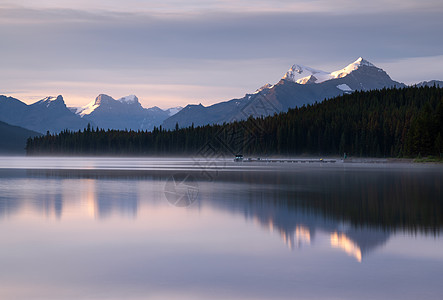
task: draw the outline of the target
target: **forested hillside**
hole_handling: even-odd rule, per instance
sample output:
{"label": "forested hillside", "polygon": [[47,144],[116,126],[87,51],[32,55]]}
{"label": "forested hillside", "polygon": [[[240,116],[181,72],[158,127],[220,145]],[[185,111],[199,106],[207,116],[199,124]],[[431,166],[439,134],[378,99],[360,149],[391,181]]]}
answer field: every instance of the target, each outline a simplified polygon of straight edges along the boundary
{"label": "forested hillside", "polygon": [[29,137],[40,136],[41,134],[37,132],[25,129],[18,126],[14,126],[0,121],[0,154],[5,154],[12,155],[10,154],[20,155],[24,155],[26,142]]}
{"label": "forested hillside", "polygon": [[64,131],[57,135],[48,135],[27,140],[27,151],[28,155],[49,154],[78,155],[200,155],[204,156],[220,154],[269,155],[341,155],[345,153],[354,156],[387,157],[414,157],[418,155],[440,155],[443,151],[443,89],[435,87],[409,87],[400,89],[385,89],[366,92],[355,92],[318,103],[294,109],[273,116],[210,126],[179,128],[178,123],[174,131],[155,128],[152,132],[107,130],[90,128],[76,132]]}

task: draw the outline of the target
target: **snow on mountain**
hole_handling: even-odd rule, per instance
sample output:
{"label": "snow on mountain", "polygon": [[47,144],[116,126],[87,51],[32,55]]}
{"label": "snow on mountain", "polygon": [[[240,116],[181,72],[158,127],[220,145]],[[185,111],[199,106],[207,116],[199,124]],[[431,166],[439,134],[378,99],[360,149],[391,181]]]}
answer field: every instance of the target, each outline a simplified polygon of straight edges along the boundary
{"label": "snow on mountain", "polygon": [[27,105],[19,100],[9,97],[4,97],[0,96],[0,120],[14,126],[18,126],[41,133],[45,133],[48,131],[52,133],[57,133],[65,129],[72,130],[77,130],[85,128],[87,126],[88,122],[82,119],[66,107],[63,97],[60,95],[56,97],[47,97],[34,103]]}
{"label": "snow on mountain", "polygon": [[42,102],[49,103],[53,101],[56,101],[57,99],[57,97],[48,96],[38,102],[44,103]]}
{"label": "snow on mountain", "polygon": [[306,84],[310,79],[314,79],[316,83],[325,81],[330,79],[330,73],[320,70],[315,69],[301,65],[294,64],[288,71],[284,76],[283,79],[295,82],[301,84]]}
{"label": "snow on mountain", "polygon": [[343,91],[348,92],[352,92],[353,90],[346,84],[339,84],[341,85],[337,85],[337,88]]}
{"label": "snow on mountain", "polygon": [[374,65],[368,61],[365,60],[361,57],[359,57],[356,61],[350,64],[346,67],[340,70],[333,72],[332,72],[329,74],[333,77],[331,78],[342,78],[348,75],[352,72],[358,69],[362,66],[375,67],[375,65]]}
{"label": "snow on mountain", "polygon": [[81,117],[83,117],[90,114],[97,108],[100,106],[100,103],[96,103],[98,102],[95,100],[82,107],[78,107],[75,113]]}
{"label": "snow on mountain", "polygon": [[362,66],[374,67],[377,68],[373,64],[366,60],[360,57],[358,59],[344,68],[340,70],[331,72],[330,73],[301,65],[293,65],[289,70],[284,76],[283,79],[295,82],[299,84],[307,84],[316,83],[316,84],[324,82],[328,80],[341,78],[345,77]]}
{"label": "snow on mountain", "polygon": [[136,103],[138,102],[138,98],[134,95],[128,95],[130,96],[126,96],[119,99],[117,100],[123,103]]}
{"label": "snow on mountain", "polygon": [[[100,94],[97,98],[86,105],[81,107],[73,108],[72,106],[71,110],[76,114],[82,117],[89,115],[94,112],[97,108],[106,103],[117,101],[121,103],[128,104],[134,104],[139,103],[139,99],[136,95],[132,95],[126,96],[116,100],[109,96],[104,94]],[[175,107],[163,110],[157,107],[147,108],[151,112],[163,112],[161,113],[167,112],[168,116],[172,116],[180,111],[183,107]]]}
{"label": "snow on mountain", "polygon": [[253,94],[257,94],[265,90],[268,90],[272,88],[273,87],[275,86],[273,85],[268,83],[266,84],[255,91]]}
{"label": "snow on mountain", "polygon": [[168,112],[169,116],[172,116],[176,114],[184,108],[182,107],[172,107],[174,108],[170,108],[166,110]]}
{"label": "snow on mountain", "polygon": [[156,106],[153,107],[149,108],[148,107],[147,111],[158,114],[165,113],[168,115],[166,116],[172,116],[174,115],[183,109],[183,107],[177,106],[179,107],[174,107],[166,109],[162,109]]}
{"label": "snow on mountain", "polygon": [[365,91],[393,87],[404,87],[402,83],[392,80],[386,72],[360,57],[344,68],[330,73],[301,65],[295,64],[289,69],[281,80],[274,85],[266,85],[258,89],[255,93],[247,94],[242,98],[236,98],[205,107],[198,105],[189,105],[175,115],[165,120],[162,125],[165,129],[174,129],[177,123],[181,127],[194,126],[203,126],[209,124],[219,124],[245,119],[249,116],[258,117],[272,115],[279,112],[284,112],[291,108],[299,107],[328,99],[355,91]]}
{"label": "snow on mountain", "polygon": [[79,108],[72,108],[70,109],[83,119],[91,121],[101,128],[110,129],[152,130],[156,126],[160,126],[163,121],[179,112],[183,107],[175,107],[164,110],[158,107],[145,108],[141,105],[137,96],[131,95],[120,98],[117,100],[105,94],[100,94],[97,98],[86,105]]}
{"label": "snow on mountain", "polygon": [[75,113],[80,116],[83,117],[86,115],[90,115],[92,113],[99,107],[104,104],[112,103],[113,102],[117,101],[121,103],[132,104],[138,103],[138,99],[135,95],[131,95],[123,97],[117,100],[109,96],[104,94],[100,94],[97,98],[86,105],[81,107],[77,109]]}
{"label": "snow on mountain", "polygon": [[432,80],[428,81],[423,81],[416,84],[410,85],[413,86],[422,87],[426,86],[431,87],[435,86],[443,88],[443,81],[435,80]]}
{"label": "snow on mountain", "polygon": [[49,96],[33,104],[40,105],[44,105],[47,107],[49,107],[51,105],[55,105],[53,104],[59,103],[64,104],[63,96],[59,95],[56,97]]}

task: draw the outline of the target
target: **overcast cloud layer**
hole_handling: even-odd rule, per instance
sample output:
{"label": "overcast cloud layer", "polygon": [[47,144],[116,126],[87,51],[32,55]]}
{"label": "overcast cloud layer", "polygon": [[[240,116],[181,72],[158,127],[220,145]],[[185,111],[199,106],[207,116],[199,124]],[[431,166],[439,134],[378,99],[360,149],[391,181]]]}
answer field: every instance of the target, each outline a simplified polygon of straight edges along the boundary
{"label": "overcast cloud layer", "polygon": [[325,1],[226,1],[143,1],[139,0],[121,1],[0,1],[0,67],[0,93],[14,96],[29,103],[48,95],[63,94],[67,103],[72,106],[81,106],[92,100],[100,93],[106,93],[117,98],[129,94],[136,94],[144,106],[159,106],[163,108],[190,103],[208,104],[241,96],[258,88],[265,83],[276,83],[293,63],[298,63],[330,71],[341,68],[361,56],[386,70],[394,80],[410,83],[433,79],[443,79],[443,37],[441,31],[443,27],[443,4],[439,1],[372,1],[369,5],[362,1],[335,0]]}

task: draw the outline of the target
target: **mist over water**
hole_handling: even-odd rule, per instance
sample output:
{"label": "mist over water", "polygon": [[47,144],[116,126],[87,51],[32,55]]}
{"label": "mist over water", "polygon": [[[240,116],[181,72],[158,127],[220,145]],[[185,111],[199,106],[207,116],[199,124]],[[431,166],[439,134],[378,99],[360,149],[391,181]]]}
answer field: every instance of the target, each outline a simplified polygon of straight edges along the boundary
{"label": "mist over water", "polygon": [[209,161],[178,158],[23,158],[0,157],[0,299],[295,299],[335,298],[340,299],[440,299],[443,289],[440,282],[443,275],[443,240],[440,235],[443,224],[443,169],[438,165],[400,164],[300,163],[235,163],[230,160]]}

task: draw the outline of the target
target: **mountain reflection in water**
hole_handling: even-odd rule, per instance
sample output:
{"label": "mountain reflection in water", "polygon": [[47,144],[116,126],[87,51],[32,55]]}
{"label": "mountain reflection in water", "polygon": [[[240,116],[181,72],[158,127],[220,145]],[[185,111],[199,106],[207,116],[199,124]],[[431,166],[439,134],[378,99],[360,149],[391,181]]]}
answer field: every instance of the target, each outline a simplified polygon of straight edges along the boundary
{"label": "mountain reflection in water", "polygon": [[[312,245],[319,234],[327,236],[331,247],[342,250],[360,262],[372,251],[384,245],[392,235],[399,231],[411,234],[417,233],[439,235],[443,221],[442,191],[443,173],[439,168],[422,171],[412,168],[314,168],[308,167],[266,171],[262,169],[255,171],[235,170],[218,172],[212,181],[204,178],[193,170],[198,186],[198,199],[187,210],[203,210],[207,208],[225,212],[231,215],[241,215],[247,220],[270,232],[277,232],[285,244],[291,249]],[[144,170],[67,170],[59,169],[37,170],[24,170],[0,170],[1,185],[0,206],[0,218],[9,218],[27,211],[50,218],[62,220],[66,210],[81,207],[80,213],[102,220],[118,215],[127,218],[137,218],[139,207],[146,207],[154,212],[157,207],[169,205],[164,196],[165,181],[176,171],[163,172]]]}

